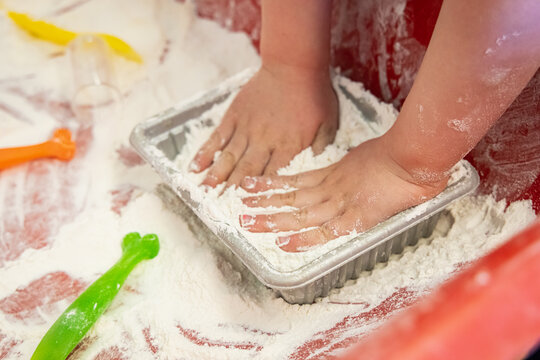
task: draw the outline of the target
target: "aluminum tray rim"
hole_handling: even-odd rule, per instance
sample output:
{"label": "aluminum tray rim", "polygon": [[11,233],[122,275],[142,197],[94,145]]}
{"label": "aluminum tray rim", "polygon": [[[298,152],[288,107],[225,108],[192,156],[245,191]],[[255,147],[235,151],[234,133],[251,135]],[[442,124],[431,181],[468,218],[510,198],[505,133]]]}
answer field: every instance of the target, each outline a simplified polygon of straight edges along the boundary
{"label": "aluminum tray rim", "polygon": [[[473,166],[465,161],[461,161],[466,171],[463,177],[449,186],[441,193],[427,202],[401,212],[397,214],[302,266],[292,270],[282,271],[275,268],[256,248],[237,232],[232,236],[226,236],[216,228],[216,224],[204,222],[249,269],[264,285],[279,290],[290,290],[305,286],[319,279],[349,262],[353,261],[375,247],[414,226],[441,211],[452,202],[474,191],[479,183],[479,177]],[[158,172],[189,207],[202,219],[199,209],[192,204],[192,200],[181,190],[175,179],[182,176],[180,171],[172,166],[173,164],[155,144],[167,134],[154,134],[153,138],[149,137],[147,133],[153,127],[166,121],[172,117],[185,112],[199,109],[203,112],[212,107],[207,105],[211,101],[229,94],[232,88],[224,86],[195,96],[146,120],[135,126],[130,136],[130,142],[140,155]],[[234,84],[236,76],[227,81]],[[399,224],[399,219],[407,219]],[[240,86],[236,80],[236,85]]]}

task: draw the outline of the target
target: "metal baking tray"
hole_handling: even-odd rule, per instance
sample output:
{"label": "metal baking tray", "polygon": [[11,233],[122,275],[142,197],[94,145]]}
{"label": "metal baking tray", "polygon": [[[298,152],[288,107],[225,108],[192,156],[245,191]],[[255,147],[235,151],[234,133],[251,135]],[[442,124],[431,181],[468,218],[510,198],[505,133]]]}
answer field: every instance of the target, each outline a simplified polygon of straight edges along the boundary
{"label": "metal baking tray", "polygon": [[[347,242],[313,260],[300,268],[290,271],[279,271],[236,230],[233,234],[220,231],[213,223],[204,223],[242,262],[262,283],[273,289],[289,303],[300,304],[313,303],[316,298],[327,296],[331,289],[344,286],[346,280],[357,278],[361,272],[371,270],[378,262],[386,262],[392,254],[399,254],[408,246],[415,245],[419,239],[431,235],[443,209],[452,202],[474,191],[479,183],[478,174],[468,162],[462,161],[460,166],[465,167],[465,175],[449,186],[440,194],[427,202],[399,213]],[[232,78],[229,82],[232,86],[221,86],[204,94],[196,96],[174,107],[152,117],[136,126],[130,136],[131,144],[194,213],[199,216],[199,206],[191,199],[190,194],[178,185],[178,180],[182,175],[180,170],[174,166],[173,161],[184,145],[186,140],[182,128],[185,122],[200,117],[214,106],[226,100],[233,91],[243,85],[243,81]],[[207,118],[200,121],[212,121]]]}

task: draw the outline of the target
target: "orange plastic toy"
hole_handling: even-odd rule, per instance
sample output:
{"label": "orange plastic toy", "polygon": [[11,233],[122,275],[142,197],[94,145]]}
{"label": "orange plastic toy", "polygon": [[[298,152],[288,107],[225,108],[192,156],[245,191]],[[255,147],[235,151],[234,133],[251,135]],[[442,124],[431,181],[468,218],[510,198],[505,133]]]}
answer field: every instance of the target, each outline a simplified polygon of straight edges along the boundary
{"label": "orange plastic toy", "polygon": [[20,147],[0,149],[0,170],[29,161],[42,158],[55,158],[66,161],[70,160],[75,156],[76,144],[71,138],[71,133],[68,129],[60,128],[55,131],[53,137],[49,140],[43,143],[34,145]]}

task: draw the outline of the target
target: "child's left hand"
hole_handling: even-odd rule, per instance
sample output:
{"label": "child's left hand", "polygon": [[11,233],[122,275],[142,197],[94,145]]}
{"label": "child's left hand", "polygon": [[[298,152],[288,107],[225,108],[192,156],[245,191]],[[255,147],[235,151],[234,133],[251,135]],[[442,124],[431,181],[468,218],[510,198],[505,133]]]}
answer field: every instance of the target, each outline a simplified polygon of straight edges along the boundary
{"label": "child's left hand", "polygon": [[244,198],[243,202],[250,207],[291,206],[298,208],[297,211],[265,215],[241,215],[240,221],[244,228],[252,232],[267,232],[294,231],[312,227],[316,229],[278,238],[276,242],[284,251],[297,252],[303,251],[354,231],[360,232],[368,229],[400,211],[423,202],[433,197],[442,191],[446,185],[448,176],[439,173],[425,181],[414,180],[409,171],[396,163],[389,154],[382,138],[378,138],[362,144],[348,153],[341,161],[328,167],[292,176],[274,176],[246,177],[240,185],[249,192],[258,192],[275,188],[293,187],[298,190],[271,196],[256,196]]}

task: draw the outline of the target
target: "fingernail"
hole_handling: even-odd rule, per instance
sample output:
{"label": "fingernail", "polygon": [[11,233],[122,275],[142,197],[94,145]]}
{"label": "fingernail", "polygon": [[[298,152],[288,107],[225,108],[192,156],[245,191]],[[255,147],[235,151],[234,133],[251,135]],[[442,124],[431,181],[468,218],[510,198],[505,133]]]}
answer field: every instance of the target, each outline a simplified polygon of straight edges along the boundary
{"label": "fingernail", "polygon": [[211,187],[214,188],[220,183],[218,180],[217,176],[211,173],[209,173],[204,180],[203,179],[202,185],[206,185]]}
{"label": "fingernail", "polygon": [[255,217],[251,215],[240,215],[240,223],[242,227],[247,228],[249,229],[251,226],[255,224]]}
{"label": "fingernail", "polygon": [[290,239],[291,241],[290,236],[285,236],[283,237],[278,237],[276,240],[276,245],[279,245],[277,246],[282,247],[290,243]]}
{"label": "fingernail", "polygon": [[211,186],[203,184],[200,185],[200,186],[205,193],[207,193],[214,188],[211,187]]}
{"label": "fingernail", "polygon": [[276,228],[276,223],[275,223],[271,221],[267,221],[266,224],[267,228],[271,230],[273,232],[278,232],[278,230]]}
{"label": "fingernail", "polygon": [[248,176],[244,178],[243,182],[244,188],[248,189],[252,189],[255,187],[256,183],[256,179],[253,177]]}
{"label": "fingernail", "polygon": [[200,170],[200,166],[194,161],[192,161],[189,166],[189,171],[194,172],[199,172]]}
{"label": "fingernail", "polygon": [[258,198],[253,197],[250,197],[242,199],[242,201],[245,205],[249,206],[253,206],[258,204],[259,200]]}

